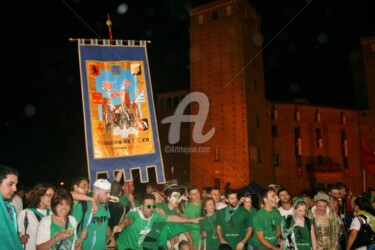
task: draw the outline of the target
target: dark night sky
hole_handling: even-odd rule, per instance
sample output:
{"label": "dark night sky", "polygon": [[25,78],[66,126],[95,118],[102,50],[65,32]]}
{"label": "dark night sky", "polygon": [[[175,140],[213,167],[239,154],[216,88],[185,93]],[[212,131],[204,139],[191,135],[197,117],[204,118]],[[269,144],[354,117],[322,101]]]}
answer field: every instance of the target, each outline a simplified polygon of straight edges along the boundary
{"label": "dark night sky", "polygon": [[[48,181],[54,183],[59,180],[67,180],[73,176],[87,175],[77,44],[68,42],[68,38],[109,38],[105,23],[107,12],[112,17],[114,38],[123,39],[146,39],[152,42],[148,49],[149,64],[154,92],[158,93],[188,88],[189,84],[189,25],[188,8],[209,1],[187,0],[134,0],[122,1],[114,0],[18,1],[2,2],[2,58],[1,62],[2,78],[0,88],[2,109],[0,119],[0,164],[6,164],[21,170],[21,184],[32,185],[39,181]],[[267,45],[263,52],[267,97],[275,100],[288,101],[297,98],[307,98],[312,104],[338,106],[350,108],[354,107],[353,86],[348,58],[348,54],[352,51],[360,49],[360,37],[375,35],[375,16],[373,12],[375,5],[374,0],[323,1],[313,0],[309,3],[305,1],[249,0],[262,20],[263,46]],[[118,14],[117,7],[124,3],[128,10],[123,14]]]}

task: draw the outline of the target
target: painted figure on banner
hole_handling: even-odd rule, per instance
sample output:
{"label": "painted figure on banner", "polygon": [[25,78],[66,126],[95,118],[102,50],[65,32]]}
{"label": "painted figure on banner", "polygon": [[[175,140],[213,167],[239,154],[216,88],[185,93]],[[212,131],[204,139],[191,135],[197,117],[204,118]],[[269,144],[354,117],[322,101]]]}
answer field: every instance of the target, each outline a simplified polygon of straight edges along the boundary
{"label": "painted figure on banner", "polygon": [[117,157],[142,154],[155,152],[152,131],[150,122],[150,110],[148,110],[148,102],[145,77],[142,73],[142,63],[130,61],[110,62],[96,62],[90,61],[88,68],[91,70],[88,78],[91,95],[90,109],[94,151],[95,158],[100,159],[100,158]]}

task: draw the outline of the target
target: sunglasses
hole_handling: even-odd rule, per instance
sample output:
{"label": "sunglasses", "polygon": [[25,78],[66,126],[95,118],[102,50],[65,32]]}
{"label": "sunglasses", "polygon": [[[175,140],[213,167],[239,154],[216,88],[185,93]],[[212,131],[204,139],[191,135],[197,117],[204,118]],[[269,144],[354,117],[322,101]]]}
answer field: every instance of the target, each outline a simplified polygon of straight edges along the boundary
{"label": "sunglasses", "polygon": [[155,209],[156,207],[155,203],[154,205],[149,205],[151,204],[147,205],[144,205],[145,208],[150,209]]}

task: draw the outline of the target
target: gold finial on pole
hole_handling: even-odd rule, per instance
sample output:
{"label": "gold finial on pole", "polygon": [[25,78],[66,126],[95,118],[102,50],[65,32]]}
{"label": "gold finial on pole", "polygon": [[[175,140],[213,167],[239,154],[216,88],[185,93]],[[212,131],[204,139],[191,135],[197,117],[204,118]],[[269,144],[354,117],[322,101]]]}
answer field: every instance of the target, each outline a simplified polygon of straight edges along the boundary
{"label": "gold finial on pole", "polygon": [[108,26],[109,38],[111,42],[113,40],[112,33],[112,26],[111,28],[112,24],[112,20],[111,22],[110,17],[108,13],[107,16],[106,25]]}

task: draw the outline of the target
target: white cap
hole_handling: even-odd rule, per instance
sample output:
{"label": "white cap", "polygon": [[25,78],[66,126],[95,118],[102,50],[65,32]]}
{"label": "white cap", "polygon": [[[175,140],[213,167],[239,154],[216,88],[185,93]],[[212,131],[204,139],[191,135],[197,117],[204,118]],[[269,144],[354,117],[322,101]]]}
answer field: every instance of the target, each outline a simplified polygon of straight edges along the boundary
{"label": "white cap", "polygon": [[94,184],[94,187],[104,190],[110,190],[111,188],[111,183],[105,179],[97,179]]}

